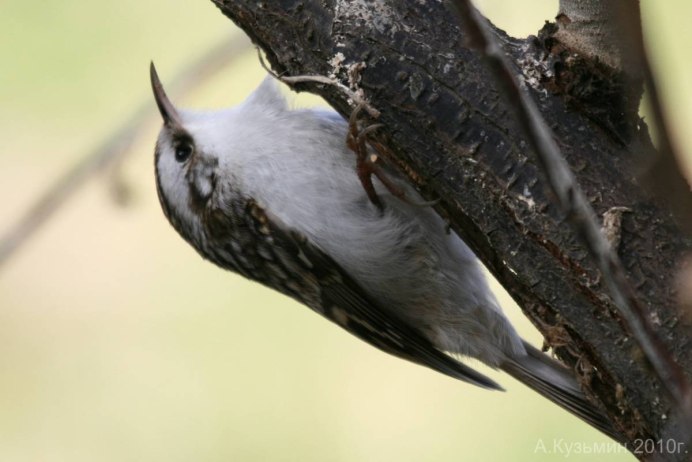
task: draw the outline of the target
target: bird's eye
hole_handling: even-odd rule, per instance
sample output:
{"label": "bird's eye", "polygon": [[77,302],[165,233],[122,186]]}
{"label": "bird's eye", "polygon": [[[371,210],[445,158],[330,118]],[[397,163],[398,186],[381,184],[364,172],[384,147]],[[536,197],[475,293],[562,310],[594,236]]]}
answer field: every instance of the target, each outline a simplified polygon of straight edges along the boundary
{"label": "bird's eye", "polygon": [[175,149],[175,158],[177,162],[183,163],[191,156],[193,152],[193,146],[189,143],[182,143],[177,145]]}

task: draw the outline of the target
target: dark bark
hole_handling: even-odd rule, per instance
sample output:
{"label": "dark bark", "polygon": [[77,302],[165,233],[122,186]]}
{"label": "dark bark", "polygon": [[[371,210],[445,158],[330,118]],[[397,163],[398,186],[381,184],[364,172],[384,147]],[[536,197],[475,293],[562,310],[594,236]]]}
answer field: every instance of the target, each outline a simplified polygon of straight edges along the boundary
{"label": "dark bark", "polygon": [[[533,321],[562,360],[573,367],[587,393],[599,400],[618,427],[632,439],[662,436],[673,411],[669,401],[617,313],[593,262],[557,209],[522,134],[478,54],[469,48],[453,14],[441,3],[394,0],[386,2],[356,2],[289,0],[271,2],[212,0],[264,50],[274,70],[287,75],[331,74],[348,87],[350,64],[365,63],[353,88],[361,91],[369,103],[382,113],[377,122],[385,125],[371,137],[383,145],[429,199],[440,199],[436,208],[472,248]],[[632,80],[606,65],[566,53],[552,34],[556,28],[548,25],[538,36],[518,41],[496,29],[497,37],[540,108],[581,185],[599,216],[617,216],[610,230],[630,280],[666,345],[689,376],[692,371],[689,326],[676,309],[675,277],[689,244],[666,208],[646,195],[635,179],[637,163],[656,154],[643,121],[638,118],[632,98]],[[352,110],[345,94],[335,86],[303,82],[294,87],[321,95],[346,117]]]}

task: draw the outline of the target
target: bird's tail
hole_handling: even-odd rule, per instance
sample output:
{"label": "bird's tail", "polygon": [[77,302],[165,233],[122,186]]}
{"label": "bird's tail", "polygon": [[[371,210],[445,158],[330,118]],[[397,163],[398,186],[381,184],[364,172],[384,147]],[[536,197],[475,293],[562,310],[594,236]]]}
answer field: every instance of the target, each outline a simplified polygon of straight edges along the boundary
{"label": "bird's tail", "polygon": [[607,417],[594,405],[588,401],[574,378],[564,366],[524,341],[527,352],[526,356],[508,359],[500,366],[502,370],[556,404],[580,418],[595,428],[619,442],[625,441],[622,435],[614,429]]}

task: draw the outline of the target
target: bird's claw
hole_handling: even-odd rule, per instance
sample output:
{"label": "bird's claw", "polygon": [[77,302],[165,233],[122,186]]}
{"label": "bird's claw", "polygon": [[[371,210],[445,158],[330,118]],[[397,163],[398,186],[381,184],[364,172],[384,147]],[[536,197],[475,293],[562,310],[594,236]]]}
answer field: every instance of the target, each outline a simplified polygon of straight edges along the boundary
{"label": "bird's claw", "polygon": [[[372,179],[373,174],[379,180],[392,195],[402,200],[407,201],[405,191],[395,184],[390,179],[378,164],[379,154],[384,148],[379,144],[370,142],[367,135],[384,126],[381,124],[373,124],[361,129],[358,122],[358,117],[363,108],[363,104],[358,104],[349,117],[349,128],[347,136],[347,144],[350,149],[355,152],[357,160],[356,170],[359,179],[369,199],[378,209],[383,210],[384,206],[375,189]],[[371,146],[377,153],[367,147]]]}

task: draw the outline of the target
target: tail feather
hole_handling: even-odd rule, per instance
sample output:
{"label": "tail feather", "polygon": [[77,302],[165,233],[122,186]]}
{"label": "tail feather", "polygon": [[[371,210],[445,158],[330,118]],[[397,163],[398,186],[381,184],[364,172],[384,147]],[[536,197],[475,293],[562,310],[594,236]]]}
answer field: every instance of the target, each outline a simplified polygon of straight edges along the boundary
{"label": "tail feather", "polygon": [[625,442],[624,437],[614,428],[605,415],[594,405],[588,401],[574,378],[564,366],[524,341],[528,355],[521,357],[509,359],[500,366],[502,370],[548,399],[586,422],[595,428],[619,442]]}

